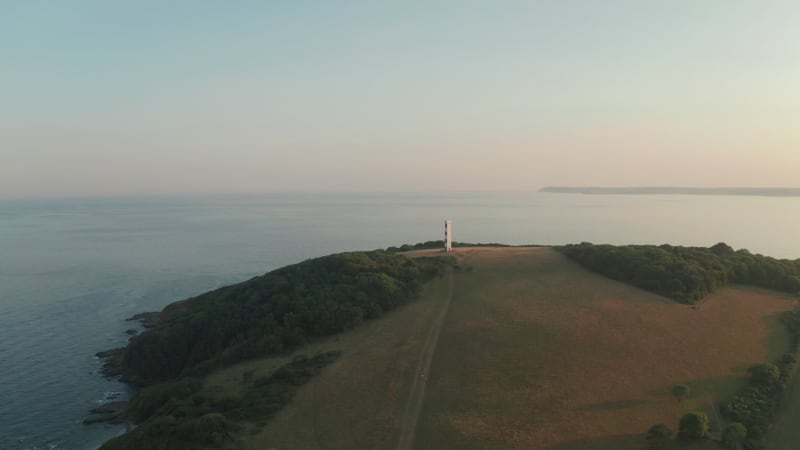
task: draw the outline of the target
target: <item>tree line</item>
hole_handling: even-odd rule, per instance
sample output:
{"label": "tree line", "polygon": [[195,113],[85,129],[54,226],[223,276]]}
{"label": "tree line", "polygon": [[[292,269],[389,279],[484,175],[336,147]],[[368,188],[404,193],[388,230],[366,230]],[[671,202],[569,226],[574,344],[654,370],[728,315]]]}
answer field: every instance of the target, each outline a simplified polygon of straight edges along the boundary
{"label": "tree line", "polygon": [[124,380],[139,385],[146,385],[182,376],[200,376],[212,369],[254,357],[275,354],[300,345],[315,337],[338,333],[366,320],[377,317],[416,296],[424,282],[440,274],[445,266],[455,262],[452,258],[411,258],[391,252],[377,251],[341,253],[313,259],[285,267],[241,283],[219,289],[169,305],[153,321],[154,327],[133,338],[122,352],[120,363]]}
{"label": "tree line", "polygon": [[[433,240],[431,241],[427,241],[414,244],[405,244],[398,246],[392,246],[385,249],[390,252],[402,252],[427,249],[444,249],[445,244],[444,240]],[[453,241],[452,244],[453,247],[509,247],[505,244],[495,243],[472,243]]]}
{"label": "tree line", "polygon": [[796,371],[798,359],[798,347],[800,343],[800,309],[796,309],[783,314],[782,319],[791,336],[791,349],[772,363],[758,364],[750,367],[747,372],[748,376],[748,384],[722,408],[722,412],[730,420],[741,425],[745,431],[742,441],[746,449],[762,447],[769,427],[776,417],[780,406],[785,397]]}
{"label": "tree line", "polygon": [[324,368],[339,357],[339,352],[333,351],[312,356],[299,355],[269,375],[255,378],[250,371],[243,377],[241,393],[203,393],[203,380],[196,378],[182,378],[161,383],[141,389],[130,403],[127,411],[128,419],[138,424],[136,428],[105,443],[100,450],[174,450],[206,448],[238,448],[232,434],[243,429],[238,421],[258,422],[268,419],[276,414],[292,400],[298,388],[308,382]]}
{"label": "tree line", "polygon": [[558,247],[559,251],[585,268],[616,280],[628,283],[648,291],[671,298],[683,303],[692,304],[718,288],[731,283],[748,284],[794,294],[800,292],[800,260],[775,259],[743,250],[736,251],[725,243],[719,243],[709,248],[662,245],[629,245],[625,246],[597,245],[585,242]]}
{"label": "tree line", "polygon": [[[726,448],[762,449],[765,445],[765,439],[770,426],[775,419],[796,371],[798,359],[798,347],[800,343],[800,307],[792,311],[784,313],[781,320],[790,332],[790,350],[781,356],[773,363],[763,363],[750,366],[747,371],[747,383],[739,392],[723,405],[722,413],[729,422],[728,426],[722,431],[721,442]],[[704,412],[689,412],[680,419],[678,438],[685,441],[702,439],[708,436],[711,421]],[[661,423],[650,428],[646,436],[649,449],[655,450],[668,448],[673,438],[672,430],[665,424]],[[672,387],[672,394],[680,401],[690,391],[688,386],[680,384]]]}

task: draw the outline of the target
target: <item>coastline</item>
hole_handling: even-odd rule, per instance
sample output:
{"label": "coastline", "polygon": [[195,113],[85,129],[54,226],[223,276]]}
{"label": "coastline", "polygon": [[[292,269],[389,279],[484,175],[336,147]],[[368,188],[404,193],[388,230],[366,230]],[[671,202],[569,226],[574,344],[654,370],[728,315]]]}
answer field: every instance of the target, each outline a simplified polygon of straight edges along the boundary
{"label": "coastline", "polygon": [[800,197],[800,188],[758,188],[740,187],[718,188],[683,187],[653,187],[649,186],[633,187],[594,187],[590,186],[582,187],[554,186],[540,188],[539,192],[548,193],[580,194],[589,195],[688,195],[711,196],[747,196],[770,197]]}
{"label": "coastline", "polygon": [[[126,347],[124,346],[98,352],[94,355],[100,360],[102,365],[98,373],[107,379],[123,383],[132,391],[130,397],[124,400],[117,399],[120,393],[113,393],[105,398],[110,401],[88,410],[86,418],[82,421],[83,425],[105,424],[110,425],[125,425],[125,430],[114,437],[122,435],[130,431],[135,427],[127,417],[127,413],[129,402],[133,397],[140,386],[125,376],[122,365],[122,358]],[[142,312],[125,319],[126,322],[138,322],[139,326],[145,330],[154,327],[159,317],[159,312]],[[128,342],[141,332],[140,330],[129,329],[124,332],[129,336]],[[99,449],[103,444],[95,448]]]}

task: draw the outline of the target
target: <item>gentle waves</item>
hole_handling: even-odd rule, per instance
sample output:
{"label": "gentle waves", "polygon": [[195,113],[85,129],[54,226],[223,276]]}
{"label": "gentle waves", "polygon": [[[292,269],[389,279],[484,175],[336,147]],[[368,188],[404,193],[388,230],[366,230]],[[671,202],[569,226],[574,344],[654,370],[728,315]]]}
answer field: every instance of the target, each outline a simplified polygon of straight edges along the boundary
{"label": "gentle waves", "polygon": [[0,201],[0,449],[91,449],[125,430],[120,426],[82,425],[88,410],[104,402],[130,396],[127,386],[101,378],[95,353],[126,344],[126,330],[139,327],[123,320],[138,312],[156,310],[173,301],[245,279],[303,259],[339,251],[371,249],[443,238],[443,219],[452,218],[455,241],[519,244],[560,244],[587,241],[598,243],[662,243],[709,246],[723,240],[734,247],[783,258],[800,258],[800,240],[794,238],[800,227],[800,198],[651,195],[628,196],[533,193],[285,194],[247,196],[117,199]]}

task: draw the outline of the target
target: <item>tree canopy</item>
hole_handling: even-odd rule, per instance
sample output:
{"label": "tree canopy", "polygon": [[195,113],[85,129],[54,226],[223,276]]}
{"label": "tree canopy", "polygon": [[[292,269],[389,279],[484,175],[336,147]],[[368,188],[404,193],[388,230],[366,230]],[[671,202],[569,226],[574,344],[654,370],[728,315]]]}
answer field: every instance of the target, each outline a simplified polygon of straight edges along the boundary
{"label": "tree canopy", "polygon": [[683,384],[677,384],[671,387],[671,393],[680,403],[690,391],[690,386]]}
{"label": "tree canopy", "polygon": [[145,385],[181,376],[194,376],[202,374],[214,367],[231,364],[251,357],[273,354],[299,345],[312,338],[340,332],[368,319],[375,318],[414,297],[424,282],[437,275],[450,260],[443,258],[411,258],[398,254],[378,250],[370,252],[341,253],[309,260],[279,269],[259,277],[169,305],[154,319],[155,326],[132,339],[121,355],[121,371],[126,381]]}
{"label": "tree canopy", "polygon": [[683,440],[689,441],[703,438],[709,430],[710,421],[707,415],[702,412],[690,412],[681,417],[679,424],[679,437]]}
{"label": "tree canopy", "polygon": [[740,444],[745,441],[747,435],[747,431],[746,427],[742,423],[734,422],[729,425],[722,433],[722,441],[725,446],[729,448],[736,448]]}
{"label": "tree canopy", "polygon": [[760,384],[769,385],[777,383],[780,379],[781,375],[780,369],[776,365],[768,363],[763,363],[752,366],[748,368],[747,372],[752,382]]}
{"label": "tree canopy", "polygon": [[135,429],[106,443],[103,450],[220,448],[230,443],[230,435],[242,420],[262,420],[271,417],[292,399],[296,390],[338,357],[340,352],[328,352],[309,357],[299,355],[267,376],[242,382],[241,393],[205,395],[201,375],[214,368],[258,356],[266,356],[294,348],[316,337],[337,333],[380,315],[415,297],[424,283],[456,263],[453,257],[413,258],[377,249],[371,252],[342,253],[309,260],[279,269],[253,279],[171,304],[158,314],[146,316],[151,328],[132,339],[117,357],[125,380],[144,385],[128,405],[127,417],[138,425]]}
{"label": "tree canopy", "polygon": [[722,286],[732,283],[749,284],[794,294],[800,292],[800,260],[782,260],[751,253],[746,250],[734,251],[728,244],[720,243],[709,248],[662,245],[629,245],[625,246],[597,245],[586,242],[558,247],[559,251],[586,268],[606,276],[676,300],[683,303],[692,304]]}
{"label": "tree canopy", "polygon": [[666,443],[672,439],[673,432],[666,424],[661,423],[651,426],[646,435],[646,438],[648,442],[648,448],[655,450],[663,448],[666,444]]}

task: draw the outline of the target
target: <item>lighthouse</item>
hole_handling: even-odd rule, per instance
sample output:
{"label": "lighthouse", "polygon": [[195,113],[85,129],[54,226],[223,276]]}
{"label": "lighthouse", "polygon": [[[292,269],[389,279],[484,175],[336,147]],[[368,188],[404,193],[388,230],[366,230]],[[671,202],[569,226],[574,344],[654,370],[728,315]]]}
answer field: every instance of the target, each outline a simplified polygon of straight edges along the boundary
{"label": "lighthouse", "polygon": [[444,238],[445,250],[447,252],[452,252],[452,220],[446,220],[445,223],[445,240]]}

